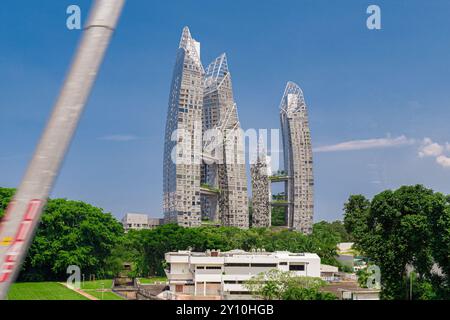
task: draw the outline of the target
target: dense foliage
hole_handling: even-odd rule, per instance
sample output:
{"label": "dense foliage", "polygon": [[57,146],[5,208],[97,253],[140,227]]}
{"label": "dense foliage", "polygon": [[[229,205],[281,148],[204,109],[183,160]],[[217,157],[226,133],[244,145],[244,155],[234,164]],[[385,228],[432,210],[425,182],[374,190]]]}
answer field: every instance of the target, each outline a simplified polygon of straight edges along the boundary
{"label": "dense foliage", "polygon": [[[286,207],[282,206],[273,206],[271,209],[271,225],[274,226],[285,226],[287,225],[286,216]],[[281,193],[272,195],[272,200],[275,201],[282,201],[286,199],[285,193],[283,192]]]}
{"label": "dense foliage", "polygon": [[[121,262],[114,260],[116,248],[123,240],[123,227],[111,214],[102,212],[103,210],[82,202],[62,199],[48,200],[39,226],[20,275],[21,280],[41,281],[48,280],[62,280],[67,278],[66,270],[69,265],[78,265],[87,278],[91,273],[100,276],[111,276],[120,268]],[[4,214],[4,210],[14,194],[14,189],[0,188],[0,216]]]}
{"label": "dense foliage", "polygon": [[208,249],[216,249],[224,251],[235,249],[249,250],[263,248],[268,251],[315,252],[321,257],[323,263],[336,265],[336,247],[339,236],[330,231],[326,225],[316,224],[312,235],[307,236],[300,233],[287,230],[274,230],[262,228],[254,228],[246,230],[229,227],[212,227],[184,228],[170,223],[151,230],[131,231],[128,234],[129,241],[133,242],[132,246],[135,250],[133,254],[137,269],[142,275],[164,275],[164,254],[170,251],[183,250],[204,251]]}
{"label": "dense foliage", "polygon": [[8,204],[13,196],[15,191],[14,189],[2,188],[0,186],[0,219],[4,216],[6,208],[7,208]]}
{"label": "dense foliage", "polygon": [[325,286],[325,282],[319,278],[305,277],[296,277],[290,272],[285,272],[275,269],[255,276],[245,284],[245,287],[256,296],[265,300],[333,300],[337,298],[332,294],[320,291],[321,288]]}
{"label": "dense foliage", "polygon": [[272,226],[285,226],[287,225],[285,217],[285,207],[279,206],[273,206],[271,210],[271,222]]}
{"label": "dense foliage", "polygon": [[[311,236],[285,229],[253,228],[245,231],[237,228],[207,226],[195,228],[183,228],[176,225],[164,225],[151,230],[131,231],[125,234],[121,225],[112,215],[86,203],[61,199],[49,200],[20,277],[24,280],[61,280],[66,278],[66,267],[77,264],[85,275],[94,274],[98,277],[113,276],[121,270],[123,262],[133,262],[134,272],[143,276],[164,274],[164,254],[169,251],[184,250],[204,251],[208,249],[218,249],[224,251],[235,249],[251,250],[260,248],[271,251],[314,252],[321,257],[322,263],[336,265],[336,246],[338,242],[355,241],[355,249],[371,259],[370,263],[380,266],[381,273],[382,297],[388,299],[406,299],[412,282],[413,299],[450,299],[450,197],[418,185],[402,187],[396,191],[386,190],[370,200],[361,195],[352,195],[345,205],[345,216],[344,223],[337,221],[330,223],[324,221],[315,224]],[[306,299],[311,297],[318,287],[292,285],[279,299]],[[14,193],[14,189],[0,188],[0,218],[5,210]],[[371,275],[361,272],[361,283]],[[269,285],[264,290],[272,290]],[[407,270],[414,270],[409,275]]]}
{"label": "dense foliage", "polygon": [[[351,196],[345,206],[345,228],[354,236],[356,248],[371,258],[372,262],[380,267],[381,273],[382,297],[388,299],[407,299],[406,293],[410,290],[407,269],[414,270],[415,280],[413,284],[413,298],[449,298],[450,253],[450,199],[442,194],[434,192],[420,185],[402,187],[395,191],[387,190],[377,195],[370,201],[361,195]],[[441,272],[436,272],[437,266]]]}
{"label": "dense foliage", "polygon": [[78,265],[85,275],[93,274],[100,276],[112,276],[110,268],[109,259],[123,232],[122,225],[110,214],[105,213],[100,209],[82,202],[59,199],[49,200],[27,258],[21,275],[21,279],[37,281],[67,278],[66,270],[69,265]]}
{"label": "dense foliage", "polygon": [[[34,240],[20,276],[22,280],[42,281],[47,280],[61,280],[66,278],[66,268],[70,265],[78,265],[86,276],[93,273],[98,277],[113,276],[120,271],[124,262],[134,263],[134,273],[144,276],[153,275],[164,275],[164,254],[169,251],[184,250],[204,251],[208,249],[218,249],[224,251],[235,249],[249,250],[260,249],[271,251],[314,252],[320,256],[323,263],[337,265],[335,258],[337,243],[343,239],[335,223],[322,222],[315,224],[311,235],[306,235],[285,229],[253,228],[245,231],[237,228],[207,226],[195,228],[183,228],[176,225],[164,225],[151,230],[132,231],[124,233],[121,225],[115,218],[99,209],[83,202],[55,199],[48,202]],[[1,208],[5,208],[15,190],[9,189],[0,189],[0,200]]]}

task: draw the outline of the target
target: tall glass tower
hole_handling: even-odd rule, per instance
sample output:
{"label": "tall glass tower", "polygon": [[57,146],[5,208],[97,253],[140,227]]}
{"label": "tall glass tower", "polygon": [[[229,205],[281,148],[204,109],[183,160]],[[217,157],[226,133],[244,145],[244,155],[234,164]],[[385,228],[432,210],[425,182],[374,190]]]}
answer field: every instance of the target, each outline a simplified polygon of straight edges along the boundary
{"label": "tall glass tower", "polygon": [[313,160],[311,140],[308,118],[307,108],[302,91],[298,85],[292,82],[288,82],[280,106],[281,125],[282,131],[284,155],[284,165],[288,175],[287,192],[287,199],[288,203],[287,212],[287,218],[288,226],[298,231],[308,234],[312,232],[314,201],[313,189],[314,185],[313,170]]}
{"label": "tall glass tower", "polygon": [[[209,164],[205,164],[203,168],[203,177],[206,183],[217,187],[220,191],[218,198],[218,211],[215,215],[212,211],[212,218],[225,226],[233,226],[241,228],[249,228],[247,184],[243,136],[238,116],[236,103],[234,101],[231,76],[226,55],[222,54],[207,66],[204,79],[203,116],[203,130],[212,132],[211,138],[220,139],[214,151],[215,161]],[[208,204],[208,199],[205,203],[205,211],[211,210],[215,207]],[[205,139],[204,143],[210,142]]]}
{"label": "tall glass tower", "polygon": [[[207,217],[225,226],[233,226],[244,228],[249,227],[247,184],[244,150],[244,141],[233,96],[232,84],[225,53],[218,57],[204,71],[200,57],[200,44],[192,38],[189,29],[184,27],[177,55],[170,93],[166,126],[163,177],[163,185],[164,193],[163,202],[165,221],[187,227],[202,225],[202,218]],[[213,148],[208,148],[212,141]]]}
{"label": "tall glass tower", "polygon": [[255,161],[252,163],[250,168],[252,185],[252,227],[266,228],[271,226],[271,182],[269,178],[271,174],[270,166],[261,135],[258,143]]}
{"label": "tall glass tower", "polygon": [[166,124],[163,172],[163,209],[166,222],[177,223],[182,226],[199,226],[201,222],[201,206],[200,199],[201,157],[203,90],[203,76],[204,72],[200,58],[200,43],[193,39],[189,30],[186,26],[183,31],[176,59],[171,86]]}

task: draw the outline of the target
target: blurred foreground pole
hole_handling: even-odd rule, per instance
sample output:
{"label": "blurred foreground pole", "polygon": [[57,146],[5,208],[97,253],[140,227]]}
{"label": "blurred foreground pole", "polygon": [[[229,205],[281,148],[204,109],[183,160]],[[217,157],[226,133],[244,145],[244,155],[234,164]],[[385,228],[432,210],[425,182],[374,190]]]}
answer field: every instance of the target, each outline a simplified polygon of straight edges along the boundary
{"label": "blurred foreground pole", "polygon": [[112,35],[121,13],[125,0],[96,0],[94,4],[71,68],[68,74],[52,114],[22,181],[13,199],[8,208],[0,226],[0,300],[5,299],[10,285],[14,281],[18,274],[39,222],[41,214],[59,171],[63,160],[77,126]]}

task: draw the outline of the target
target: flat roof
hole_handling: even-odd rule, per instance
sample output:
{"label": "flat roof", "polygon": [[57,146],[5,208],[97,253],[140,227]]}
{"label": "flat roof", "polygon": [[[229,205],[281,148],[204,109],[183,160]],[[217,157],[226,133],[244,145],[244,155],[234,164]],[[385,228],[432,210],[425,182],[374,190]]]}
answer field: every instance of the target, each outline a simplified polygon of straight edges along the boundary
{"label": "flat roof", "polygon": [[212,254],[217,253],[217,257],[223,257],[244,256],[257,256],[264,257],[262,256],[283,258],[296,257],[319,258],[319,256],[315,253],[294,253],[286,251],[277,251],[273,252],[261,251],[251,252],[240,250],[232,250],[223,252],[219,251],[203,252],[179,251],[175,252],[168,252],[167,255],[180,256],[205,257],[216,257],[211,255]]}

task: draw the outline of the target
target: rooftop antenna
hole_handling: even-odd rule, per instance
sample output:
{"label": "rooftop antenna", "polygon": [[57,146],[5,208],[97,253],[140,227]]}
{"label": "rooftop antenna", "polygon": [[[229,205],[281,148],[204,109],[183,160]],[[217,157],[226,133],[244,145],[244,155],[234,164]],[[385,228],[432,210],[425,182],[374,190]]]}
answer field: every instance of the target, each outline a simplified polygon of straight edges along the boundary
{"label": "rooftop antenna", "polygon": [[0,227],[0,300],[5,299],[10,286],[17,276],[40,220],[41,215],[61,166],[96,78],[100,67],[126,0],[95,0],[80,43],[71,67],[55,105],[52,114],[22,181],[13,199],[9,205]]}

